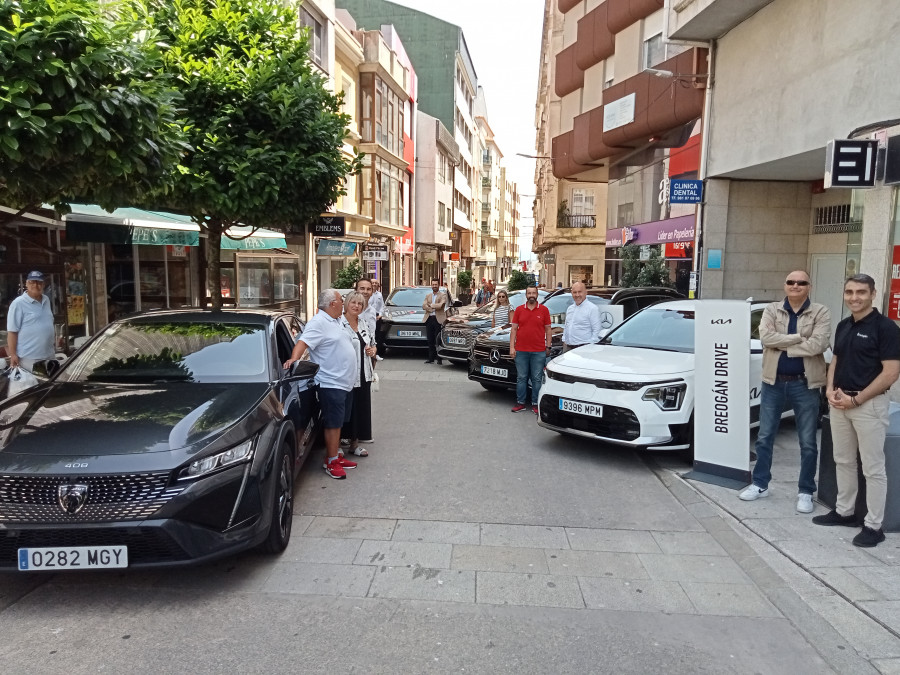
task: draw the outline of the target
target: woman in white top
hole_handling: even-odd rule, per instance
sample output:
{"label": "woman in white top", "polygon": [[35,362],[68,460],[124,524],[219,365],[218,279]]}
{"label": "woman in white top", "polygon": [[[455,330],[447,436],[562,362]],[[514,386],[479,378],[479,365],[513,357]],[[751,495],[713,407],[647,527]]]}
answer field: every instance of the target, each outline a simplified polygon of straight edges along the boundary
{"label": "woman in white top", "polygon": [[376,354],[375,339],[365,321],[360,319],[360,315],[367,307],[367,299],[362,293],[352,292],[345,297],[342,324],[352,337],[358,363],[357,375],[353,391],[353,401],[350,421],[342,429],[341,438],[349,439],[348,451],[357,456],[368,456],[368,451],[358,447],[360,438],[372,439],[371,401],[371,384],[374,372],[372,360]]}
{"label": "woman in white top", "polygon": [[492,315],[492,328],[505,325],[511,322],[513,310],[509,301],[507,291],[501,290],[497,292],[497,304]]}

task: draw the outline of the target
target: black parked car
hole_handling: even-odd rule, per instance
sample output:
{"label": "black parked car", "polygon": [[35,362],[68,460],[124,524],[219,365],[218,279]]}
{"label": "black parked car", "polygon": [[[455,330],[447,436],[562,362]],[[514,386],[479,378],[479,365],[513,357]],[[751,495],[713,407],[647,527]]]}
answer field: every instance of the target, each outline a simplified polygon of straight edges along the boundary
{"label": "black parked car", "polygon": [[[471,313],[466,317],[458,317],[448,320],[444,325],[438,340],[437,353],[440,358],[445,358],[453,362],[466,363],[476,336],[492,328],[492,318],[497,302],[496,298],[489,303]],[[525,290],[508,292],[510,304],[513,309],[525,303]],[[539,301],[547,297],[548,291],[539,290]]]}
{"label": "black parked car", "polygon": [[[494,390],[515,389],[517,378],[515,362],[510,356],[510,328],[494,328],[475,337],[468,359],[468,378],[481,384],[485,389]],[[586,301],[602,306],[611,304],[623,306],[623,320],[642,309],[659,301],[683,298],[674,288],[638,287],[638,288],[612,289],[588,288]],[[562,338],[567,308],[574,302],[569,288],[552,291],[542,302],[548,309],[551,316],[552,346],[549,359],[559,355],[563,347]]]}
{"label": "black parked car", "polygon": [[[422,305],[427,295],[432,293],[432,286],[416,286],[410,287],[402,286],[394,288],[386,300],[377,329],[377,341],[382,353],[391,347],[414,348],[428,348],[425,324],[426,317]],[[448,317],[456,315],[461,302],[456,300],[447,311]]]}
{"label": "black parked car", "polygon": [[179,310],[147,313],[113,323],[86,344],[47,382],[2,402],[0,411],[0,569],[50,570],[169,565],[203,561],[256,546],[275,554],[287,547],[291,532],[294,480],[315,439],[319,420],[312,379],[319,367],[308,361],[297,361],[288,373],[282,367],[304,325],[292,314],[275,311],[226,311]]}

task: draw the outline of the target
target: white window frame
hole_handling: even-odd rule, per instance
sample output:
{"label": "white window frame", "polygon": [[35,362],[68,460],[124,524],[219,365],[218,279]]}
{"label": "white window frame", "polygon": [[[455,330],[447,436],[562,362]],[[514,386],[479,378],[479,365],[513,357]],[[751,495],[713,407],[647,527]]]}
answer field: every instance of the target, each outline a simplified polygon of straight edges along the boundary
{"label": "white window frame", "polygon": [[300,8],[300,21],[303,26],[310,28],[309,36],[310,44],[310,49],[309,53],[311,61],[323,70],[327,72],[328,68],[328,46],[327,42],[328,38],[327,23],[320,17],[302,5]]}

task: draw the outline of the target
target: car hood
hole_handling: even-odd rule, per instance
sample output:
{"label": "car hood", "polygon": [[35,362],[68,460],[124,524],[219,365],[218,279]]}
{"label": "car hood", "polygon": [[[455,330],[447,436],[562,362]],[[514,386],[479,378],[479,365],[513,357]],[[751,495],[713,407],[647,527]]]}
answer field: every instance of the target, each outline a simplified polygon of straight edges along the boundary
{"label": "car hood", "polygon": [[27,395],[10,399],[0,407],[0,468],[4,463],[4,456],[21,455],[68,456],[72,457],[126,455],[172,451],[190,446],[203,447],[257,408],[259,401],[270,391],[267,383],[225,383],[219,384],[175,383],[135,386],[83,383],[51,383],[33,390]]}
{"label": "car hood", "polygon": [[425,320],[425,312],[421,307],[386,305],[382,312],[382,318],[389,320],[395,323],[423,323]]}
{"label": "car hood", "polygon": [[[488,345],[486,346],[509,345],[510,339],[511,328],[506,328],[498,327],[489,330],[476,337],[476,341]],[[564,329],[564,325],[555,323],[551,325],[551,332],[554,338],[560,338]]]}
{"label": "car hood", "polygon": [[491,327],[491,316],[486,317],[480,316],[482,317],[474,317],[459,319],[449,319],[443,328],[460,328],[485,329]]}
{"label": "car hood", "polygon": [[627,380],[633,377],[644,379],[648,377],[658,380],[671,376],[683,376],[694,371],[694,354],[690,353],[605,345],[586,345],[555,358],[548,367],[559,372],[574,375],[589,373],[622,376]]}

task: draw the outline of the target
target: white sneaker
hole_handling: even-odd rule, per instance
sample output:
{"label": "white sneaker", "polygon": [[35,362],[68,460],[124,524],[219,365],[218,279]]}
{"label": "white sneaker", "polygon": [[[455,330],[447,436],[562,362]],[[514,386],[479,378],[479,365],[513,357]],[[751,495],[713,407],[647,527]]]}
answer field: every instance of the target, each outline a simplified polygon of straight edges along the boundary
{"label": "white sneaker", "polygon": [[761,498],[767,497],[769,494],[768,488],[762,489],[755,485],[752,484],[739,494],[739,499],[746,501],[752,501]]}
{"label": "white sneaker", "polygon": [[809,513],[813,512],[814,508],[812,500],[812,495],[799,492],[796,507],[796,511],[800,513]]}
{"label": "white sneaker", "polygon": [[382,356],[378,355],[376,355],[376,360],[378,361],[382,361],[385,359]]}

